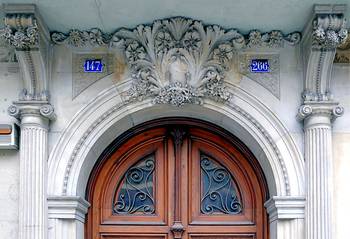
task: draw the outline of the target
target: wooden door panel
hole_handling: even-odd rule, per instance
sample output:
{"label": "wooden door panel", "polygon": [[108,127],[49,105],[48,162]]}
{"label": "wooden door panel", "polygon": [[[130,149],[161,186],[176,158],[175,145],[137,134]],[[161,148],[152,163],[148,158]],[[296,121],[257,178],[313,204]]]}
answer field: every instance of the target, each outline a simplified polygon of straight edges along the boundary
{"label": "wooden door panel", "polygon": [[[122,165],[110,174],[110,179],[106,184],[108,185],[103,196],[104,199],[102,204],[101,213],[101,224],[109,225],[118,224],[152,224],[165,225],[167,218],[167,201],[165,197],[167,194],[167,188],[165,174],[167,170],[165,158],[167,153],[164,147],[165,142],[163,138],[158,138],[143,143],[143,145],[136,151],[130,154],[127,154],[123,157],[127,158]],[[153,185],[154,185],[152,198],[154,210],[153,213],[137,212],[115,213],[116,200],[120,191],[119,187],[124,185],[125,177],[128,172],[139,163],[151,156],[153,157],[154,167]],[[142,189],[138,194],[130,196],[136,198],[139,196],[145,197],[142,199],[132,199],[134,204],[140,203],[144,203],[148,197],[143,195]],[[138,175],[139,172],[135,170],[135,172],[130,172],[131,177],[133,176],[141,178],[147,175]],[[145,206],[150,207],[149,203],[144,205]],[[134,205],[133,208],[137,208],[138,205]],[[132,187],[136,189],[137,185]]]}
{"label": "wooden door panel", "polygon": [[102,238],[105,239],[166,239],[168,238],[167,234],[163,235],[158,235],[140,234],[127,234],[123,235],[102,235]]}
{"label": "wooden door panel", "polygon": [[92,178],[89,182],[90,188],[88,199],[91,203],[86,224],[87,239],[174,239],[181,235],[183,239],[267,239],[267,222],[265,209],[263,203],[266,192],[260,176],[256,176],[260,169],[249,159],[251,155],[239,144],[229,135],[212,133],[218,129],[202,122],[195,124],[189,122],[193,127],[159,125],[147,130],[134,129],[139,133],[117,145],[119,146],[95,168]]}
{"label": "wooden door panel", "polygon": [[[234,158],[232,154],[223,149],[219,150],[215,142],[218,142],[218,139],[211,139],[210,141],[193,138],[191,144],[191,152],[189,160],[191,167],[191,172],[189,178],[189,190],[191,199],[189,203],[191,213],[190,224],[223,225],[232,225],[236,224],[241,225],[253,225],[255,222],[253,193],[250,188],[249,180],[245,175],[238,164],[234,162]],[[232,179],[235,185],[231,188],[236,188],[236,193],[242,208],[239,213],[221,212],[207,213],[203,212],[203,207],[207,206],[211,207],[213,205],[205,205],[203,199],[203,179],[201,171],[201,161],[202,155],[213,161],[220,162],[220,167],[213,174],[217,173],[223,175],[229,179],[226,182]],[[215,197],[215,202],[223,196],[218,193],[213,193],[211,197]],[[226,171],[226,175],[222,174],[224,168]],[[213,175],[219,177],[220,175]],[[222,199],[221,202],[226,201]],[[221,181],[223,178],[219,178]]]}
{"label": "wooden door panel", "polygon": [[220,235],[210,234],[212,235],[190,235],[190,238],[193,239],[254,239],[256,238],[254,234],[248,234],[244,235],[240,234]]}

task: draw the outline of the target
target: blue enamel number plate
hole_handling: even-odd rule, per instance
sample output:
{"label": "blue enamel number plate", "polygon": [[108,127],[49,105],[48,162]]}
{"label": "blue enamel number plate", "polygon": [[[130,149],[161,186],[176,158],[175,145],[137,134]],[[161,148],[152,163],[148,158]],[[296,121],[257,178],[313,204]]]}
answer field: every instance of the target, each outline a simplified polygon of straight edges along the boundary
{"label": "blue enamel number plate", "polygon": [[103,70],[103,65],[102,60],[98,59],[88,59],[86,60],[85,61],[84,68],[84,72],[102,72]]}
{"label": "blue enamel number plate", "polygon": [[258,73],[263,73],[270,72],[270,70],[269,63],[267,59],[252,59],[251,61],[250,70],[251,72]]}

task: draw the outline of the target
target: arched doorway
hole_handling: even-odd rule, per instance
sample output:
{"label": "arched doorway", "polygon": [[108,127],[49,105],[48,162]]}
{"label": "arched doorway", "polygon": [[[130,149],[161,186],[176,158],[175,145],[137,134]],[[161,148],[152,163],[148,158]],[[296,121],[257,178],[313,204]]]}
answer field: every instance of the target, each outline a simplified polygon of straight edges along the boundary
{"label": "arched doorway", "polygon": [[202,121],[190,119],[167,118],[146,123],[131,129],[117,139],[108,147],[95,167],[89,181],[87,193],[87,199],[91,204],[86,225],[86,238],[100,238],[111,239],[128,238],[132,239],[141,238],[190,238],[199,239],[210,238],[245,239],[252,238],[263,239],[268,237],[267,216],[264,205],[267,195],[267,187],[261,170],[257,162],[247,148],[235,137],[213,125]]}

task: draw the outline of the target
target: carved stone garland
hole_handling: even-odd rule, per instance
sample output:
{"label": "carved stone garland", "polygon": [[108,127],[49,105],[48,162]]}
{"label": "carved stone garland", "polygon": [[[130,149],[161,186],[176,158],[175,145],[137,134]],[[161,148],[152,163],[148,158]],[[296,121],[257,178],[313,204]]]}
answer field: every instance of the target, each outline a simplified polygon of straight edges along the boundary
{"label": "carved stone garland", "polygon": [[123,52],[131,72],[132,86],[127,92],[127,100],[141,100],[148,97],[154,97],[153,102],[159,104],[168,104],[179,106],[186,104],[200,104],[205,96],[218,102],[227,102],[232,96],[223,83],[227,72],[232,66],[232,60],[236,50],[244,48],[269,47],[282,47],[285,41],[290,44],[297,44],[301,37],[300,33],[293,33],[285,36],[279,31],[274,31],[267,33],[262,33],[256,30],[250,32],[249,36],[244,36],[236,30],[225,30],[217,25],[205,26],[199,21],[179,17],[155,21],[151,26],[139,25],[134,30],[120,29],[111,36],[103,33],[99,30],[83,31],[72,30],[69,34],[55,32],[51,34],[52,41],[58,44],[67,44],[74,47],[95,46],[101,46],[109,44],[110,48],[117,48]]}

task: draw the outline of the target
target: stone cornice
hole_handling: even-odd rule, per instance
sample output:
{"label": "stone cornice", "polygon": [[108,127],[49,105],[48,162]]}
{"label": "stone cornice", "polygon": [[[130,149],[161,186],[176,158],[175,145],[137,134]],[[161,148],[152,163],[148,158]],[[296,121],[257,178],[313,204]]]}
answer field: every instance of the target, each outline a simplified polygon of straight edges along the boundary
{"label": "stone cornice", "polygon": [[9,115],[14,117],[18,119],[23,119],[23,117],[28,116],[33,116],[42,117],[49,120],[54,120],[56,117],[54,110],[54,108],[46,101],[15,101],[10,107],[9,105],[8,111]]}
{"label": "stone cornice", "polygon": [[52,197],[48,197],[48,216],[49,218],[60,219],[74,219],[79,221],[83,223],[85,222],[85,216],[88,211],[88,209],[90,205],[87,201],[80,197],[76,196],[50,196]]}
{"label": "stone cornice", "polygon": [[305,217],[305,198],[300,196],[274,196],[265,203],[265,206],[269,215],[270,222],[272,222],[279,219],[301,219]]}
{"label": "stone cornice", "polygon": [[[205,25],[200,21],[193,20],[189,18],[181,17],[172,18],[154,21],[151,25],[139,25],[133,29],[128,29],[122,28],[112,33],[106,33],[97,28],[95,28],[88,30],[71,29],[68,33],[56,32],[55,31],[51,33],[51,40],[56,44],[62,44],[73,47],[89,47],[112,46],[118,41],[118,36],[120,33],[125,31],[136,32],[141,30],[150,29],[151,31],[156,30],[158,25],[162,25],[166,22],[183,22],[183,25],[196,25],[202,28],[206,31],[208,29],[212,29],[223,34],[230,31],[235,36],[232,41],[236,49],[253,48],[279,48],[284,46],[284,43],[295,45],[299,43],[301,39],[301,34],[298,32],[293,32],[288,34],[284,34],[280,31],[276,30],[269,32],[261,32],[257,30],[252,30],[247,34],[243,34],[235,29],[224,29],[217,25]],[[173,36],[177,41],[180,36]],[[191,26],[186,29],[191,31]]]}

